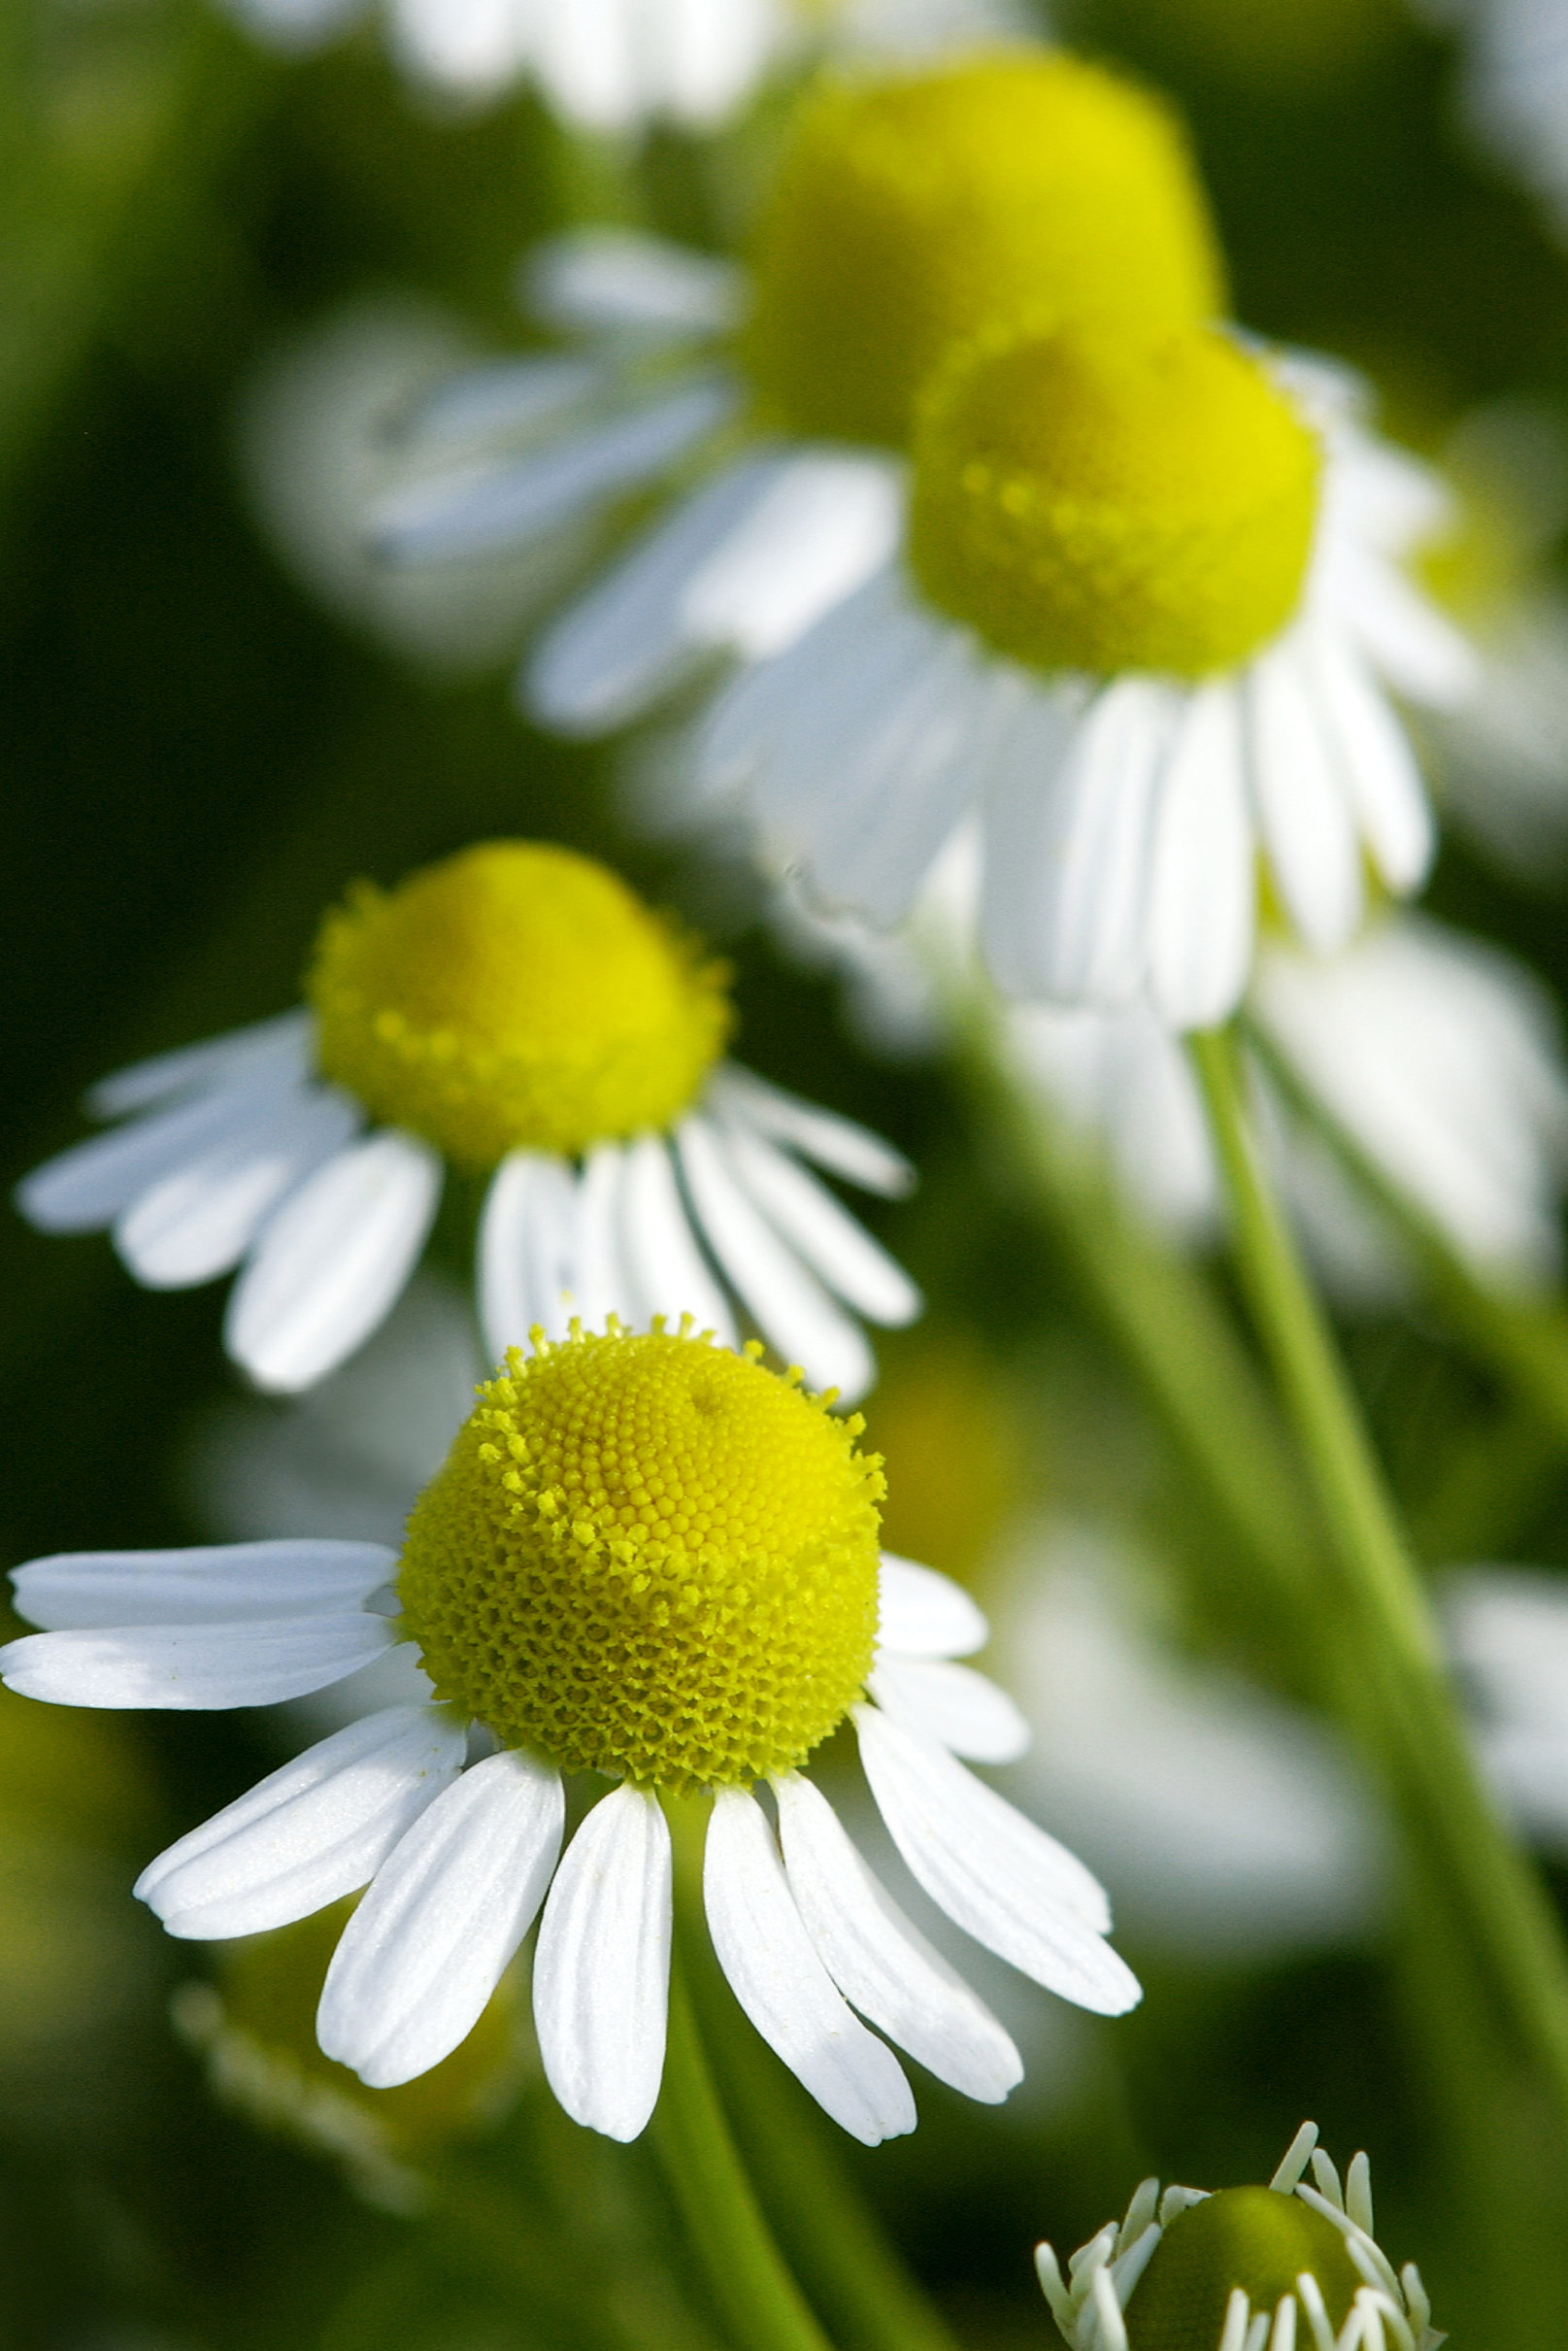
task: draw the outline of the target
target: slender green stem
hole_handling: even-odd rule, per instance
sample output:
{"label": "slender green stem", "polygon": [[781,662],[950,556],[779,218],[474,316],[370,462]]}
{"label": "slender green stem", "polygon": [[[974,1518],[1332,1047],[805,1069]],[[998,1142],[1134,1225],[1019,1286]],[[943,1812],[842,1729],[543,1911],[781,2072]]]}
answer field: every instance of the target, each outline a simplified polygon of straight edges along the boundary
{"label": "slender green stem", "polygon": [[828,2351],[828,2342],[779,2252],[734,2143],[708,2066],[678,1950],[672,1957],[668,2043],[662,2091],[653,2123],[655,2145],[714,2301],[742,2351]]}
{"label": "slender green stem", "polygon": [[1339,1597],[1351,1638],[1357,1640],[1391,1779],[1410,1826],[1441,1877],[1525,2050],[1549,2083],[1561,2119],[1568,2124],[1568,1956],[1545,1892],[1504,1827],[1485,1792],[1443,1668],[1440,1644],[1357,1408],[1257,1153],[1244,1110],[1237,1040],[1230,1031],[1212,1031],[1191,1040],[1191,1052],[1231,1202],[1237,1262],[1261,1335],[1312,1474],[1338,1571]]}

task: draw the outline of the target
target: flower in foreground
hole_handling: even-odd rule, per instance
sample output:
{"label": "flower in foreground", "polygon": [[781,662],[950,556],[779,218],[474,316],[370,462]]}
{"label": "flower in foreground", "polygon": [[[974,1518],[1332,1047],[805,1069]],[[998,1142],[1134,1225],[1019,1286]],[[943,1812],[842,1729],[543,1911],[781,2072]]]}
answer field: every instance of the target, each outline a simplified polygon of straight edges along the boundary
{"label": "flower in foreground", "polygon": [[746,799],[776,863],[800,868],[821,900],[895,924],[966,819],[984,824],[979,937],[994,978],[1013,996],[1112,1005],[1146,998],[1177,1028],[1210,1025],[1235,1009],[1251,968],[1262,871],[1293,932],[1319,954],[1346,946],[1363,915],[1365,859],[1395,894],[1414,889],[1428,868],[1433,833],[1420,775],[1389,694],[1441,706],[1463,696],[1473,676],[1470,650],[1401,568],[1444,513],[1433,477],[1369,434],[1352,386],[1322,363],[1258,354],[1230,331],[1200,323],[1062,326],[1051,320],[984,331],[954,352],[927,388],[916,433],[908,547],[777,655],[740,671],[713,708],[700,759],[703,789]]}
{"label": "flower in foreground", "polygon": [[744,268],[648,238],[592,230],[539,248],[525,271],[529,307],[573,347],[466,373],[413,416],[404,442],[409,481],[375,510],[372,536],[390,561],[435,561],[502,547],[532,550],[543,579],[557,580],[565,548],[590,565],[626,494],[679,481],[685,489],[667,518],[541,641],[521,689],[546,723],[583,735],[622,724],[723,657],[758,658],[779,651],[888,558],[902,528],[903,463],[918,386],[950,341],[1025,304],[1056,314],[1183,323],[1211,317],[1222,303],[1221,269],[1206,206],[1179,126],[1146,92],[1066,53],[1023,49],[825,81],[799,108]]}
{"label": "flower in foreground", "polygon": [[[878,1553],[879,1465],[821,1398],[704,1338],[614,1328],[509,1357],[411,1517],[401,1559],[376,1545],[286,1542],[181,1553],[63,1555],[17,1570],[17,1606],[45,1629],[0,1651],[0,1675],[20,1694],[67,1704],[208,1708],[273,1702],[329,1685],[401,1641],[415,1645],[437,1702],[380,1710],[314,1747],[153,1862],[137,1887],[173,1933],[210,1939],[278,1928],[368,1886],[337,1946],[317,2012],[320,2047],[376,2088],[414,2079],[464,2040],[542,1906],[532,1990],[543,2063],[557,2099],[575,2119],[618,2139],[638,2135],[656,2102],[663,2063],[672,1911],[670,1807],[684,1824],[707,1807],[701,1882],[719,1964],[752,2022],[831,2116],[869,2144],[913,2128],[915,2105],[902,2067],[851,2005],[943,2079],[980,2099],[1000,2100],[1021,2072],[1009,2037],[877,1883],[803,1764],[848,1720],[882,1817],[917,1881],[974,1938],[1063,1997],[1103,2014],[1131,2007],[1138,1986],[1108,1942],[1105,1896],[1082,1864],[969,1772],[958,1759],[1008,1760],[1025,1741],[1020,1717],[994,1685],[951,1660],[981,1647],[986,1627],[965,1594],[933,1571]],[[562,1852],[565,1775],[613,1778]],[[475,1730],[493,1750],[468,1763]]]}
{"label": "flower in foreground", "polygon": [[[1036,2248],[1039,2278],[1063,2338],[1074,2351],[1430,2351],[1446,2338],[1431,2328],[1428,2299],[1413,2263],[1396,2273],[1375,2239],[1369,2166],[1364,2152],[1353,2159],[1343,2182],[1309,2122],[1300,2130],[1270,2183],[1211,2193],[1144,2180],[1119,2226],[1112,2221],[1071,2258],[1066,2281],[1049,2243]],[[1305,2183],[1310,2160],[1315,2185]]]}
{"label": "flower in foreground", "polygon": [[870,1386],[874,1360],[852,1311],[887,1325],[910,1321],[921,1301],[909,1278],[793,1155],[884,1194],[908,1188],[907,1162],[866,1129],[792,1097],[719,1057],[732,1021],[723,971],[599,864],[556,846],[498,841],[418,871],[388,894],[364,885],[324,921],[306,984],[309,1009],[131,1067],[97,1088],[90,1107],[130,1123],[48,1162],[18,1188],[18,1205],[35,1224],[55,1233],[110,1227],[126,1266],[150,1288],[184,1288],[240,1267],[224,1324],[227,1351],[264,1390],[304,1390],[350,1354],[384,1318],[419,1259],[449,1167],[488,1178],[479,1238],[479,1306],[491,1360],[538,1326],[560,1336],[572,1318],[691,1316],[733,1343],[732,1293],[782,1355],[852,1398]]}

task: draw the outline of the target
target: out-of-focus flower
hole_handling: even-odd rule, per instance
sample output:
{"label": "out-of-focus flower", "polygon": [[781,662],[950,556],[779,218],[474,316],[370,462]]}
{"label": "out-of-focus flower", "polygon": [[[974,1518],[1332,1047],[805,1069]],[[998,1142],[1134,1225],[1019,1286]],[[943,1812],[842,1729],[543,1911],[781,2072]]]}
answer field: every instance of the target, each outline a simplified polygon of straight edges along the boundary
{"label": "out-of-focus flower", "polygon": [[1559,231],[1568,226],[1568,12],[1559,0],[1416,0],[1417,12],[1456,29],[1464,54],[1466,113],[1479,138],[1525,183],[1540,194]]}
{"label": "out-of-focus flower", "polygon": [[854,1313],[901,1324],[920,1310],[915,1285],[804,1165],[807,1159],[876,1192],[901,1192],[913,1179],[907,1163],[881,1139],[718,1058],[731,1022],[725,972],[597,863],[553,846],[486,843],[414,875],[388,895],[364,886],[323,923],[307,985],[312,1008],[134,1066],[98,1087],[90,1107],[130,1123],[46,1164],[18,1189],[23,1213],[50,1232],[112,1228],[122,1260],[149,1287],[185,1288],[241,1266],[224,1324],[228,1352],[264,1390],[301,1391],[345,1360],[383,1321],[420,1257],[449,1165],[489,1177],[479,1235],[479,1309],[492,1358],[538,1327],[561,1336],[571,1320],[687,1315],[733,1344],[733,1293],[783,1356],[852,1398],[872,1383],[874,1359]]}
{"label": "out-of-focus flower", "polygon": [[1531,1839],[1556,1855],[1568,1855],[1568,1579],[1546,1570],[1487,1565],[1454,1572],[1445,1582],[1443,1609],[1450,1649],[1470,1695],[1482,1757],[1497,1793]]}
{"label": "out-of-focus flower", "polygon": [[[914,2127],[914,2102],[896,2059],[851,2013],[847,1998],[943,2079],[982,2099],[1000,2100],[1021,2071],[1007,2034],[892,1905],[800,1766],[840,1723],[852,1718],[871,1793],[912,1873],[975,1939],[1080,2006],[1119,2014],[1138,1987],[1108,1943],[1105,1897],[1083,1865],[967,1771],[957,1757],[1011,1758],[1027,1734],[1001,1691],[953,1660],[984,1645],[985,1622],[959,1586],[878,1550],[879,1463],[854,1449],[861,1428],[756,1363],[691,1337],[612,1330],[508,1360],[413,1513],[401,1558],[373,1544],[280,1543],[180,1554],[59,1556],[17,1571],[19,1607],[45,1629],[0,1654],[5,1681],[23,1695],[74,1705],[223,1707],[275,1701],[323,1687],[403,1640],[417,1646],[440,1702],[375,1713],[312,1749],[152,1863],[138,1887],[174,1933],[210,1939],[279,1928],[369,1884],[333,1956],[317,2014],[320,2047],[377,2088],[413,2080],[463,2041],[543,1903],[533,2001],[545,2071],[567,2112],[615,2138],[639,2134],[662,2077],[672,1895],[670,1830],[660,1797],[697,1827],[688,1799],[710,1797],[702,1882],[718,1960],[751,2020],[831,2116],[869,2144]],[[617,1777],[563,1850],[563,1771]],[[778,1804],[779,1839],[751,1789],[765,1778]],[[473,1727],[487,1729],[498,1750],[468,1763]]]}
{"label": "out-of-focus flower", "polygon": [[[1143,2351],[1292,2351],[1299,2339],[1321,2351],[1434,2351],[1445,2338],[1431,2328],[1429,2301],[1415,2264],[1396,2273],[1375,2238],[1369,2164],[1364,2152],[1354,2156],[1343,2182],[1311,2123],[1302,2126],[1270,2184],[1208,2192],[1143,2181],[1120,2223],[1111,2222],[1072,2257],[1066,2280],[1049,2242],[1036,2248],[1037,2273],[1063,2338],[1073,2351],[1128,2351],[1129,2335]],[[1310,2160],[1315,2185],[1303,2179]]]}

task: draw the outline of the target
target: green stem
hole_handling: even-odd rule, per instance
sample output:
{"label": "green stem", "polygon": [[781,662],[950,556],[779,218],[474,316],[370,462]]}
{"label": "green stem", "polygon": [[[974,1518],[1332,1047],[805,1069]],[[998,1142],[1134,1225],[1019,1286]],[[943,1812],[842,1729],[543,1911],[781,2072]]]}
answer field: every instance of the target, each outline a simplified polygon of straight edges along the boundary
{"label": "green stem", "polygon": [[1231,1203],[1238,1268],[1313,1478],[1336,1563],[1349,1634],[1358,1642],[1390,1775],[1410,1826],[1444,1882],[1524,2049],[1549,2084],[1561,2119],[1568,2126],[1568,1966],[1557,1923],[1539,1882],[1492,1806],[1447,1682],[1437,1634],[1354,1401],[1263,1168],[1244,1113],[1238,1043],[1231,1031],[1212,1031],[1190,1039],[1191,1053]]}
{"label": "green stem", "polygon": [[733,2140],[711,2076],[678,1951],[672,1955],[668,2041],[663,2084],[653,2122],[655,2144],[673,2195],[704,2270],[712,2299],[743,2351],[828,2351],[828,2342],[778,2250]]}

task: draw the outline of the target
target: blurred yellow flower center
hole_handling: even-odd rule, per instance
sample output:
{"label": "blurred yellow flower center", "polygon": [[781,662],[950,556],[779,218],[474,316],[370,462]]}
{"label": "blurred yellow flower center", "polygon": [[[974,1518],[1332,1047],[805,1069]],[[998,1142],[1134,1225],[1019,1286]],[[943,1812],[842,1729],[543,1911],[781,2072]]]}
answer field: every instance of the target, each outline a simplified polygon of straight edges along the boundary
{"label": "blurred yellow flower center", "polygon": [[574,1154],[597,1141],[667,1125],[688,1106],[724,1043],[732,1021],[723,969],[647,907],[606,867],[558,846],[504,841],[480,845],[412,876],[389,893],[363,883],[322,924],[306,988],[317,1020],[317,1057],[321,1074],[348,1089],[379,1120],[415,1130],[460,1165],[484,1170],[518,1146]]}
{"label": "blurred yellow flower center", "polygon": [[1107,674],[1138,669],[1196,678],[1243,660],[1281,628],[1297,607],[1316,521],[1321,454],[1315,437],[1263,367],[1215,329],[1195,328],[1147,336],[1087,327],[1052,334],[993,334],[956,355],[930,389],[917,435],[910,559],[932,602],[977,631],[994,650],[1034,667]]}
{"label": "blurred yellow flower center", "polygon": [[1222,270],[1207,206],[1179,123],[1158,100],[1120,79],[1064,53],[1017,52],[976,57],[939,70],[823,84],[800,111],[753,245],[753,306],[744,351],[764,417],[792,432],[903,447],[919,386],[949,343],[996,319],[1106,318],[1151,325],[1198,321],[1222,310]]}
{"label": "blurred yellow flower center", "polygon": [[1272,2314],[1302,2272],[1311,2272],[1319,2287],[1331,2326],[1338,2332],[1363,2280],[1350,2258],[1341,2230],[1298,2198],[1254,2186],[1221,2191],[1177,2216],[1169,2225],[1132,2294],[1126,2316],[1130,2351],[1215,2351],[1223,2333],[1230,2294],[1241,2286],[1255,2311]]}
{"label": "blurred yellow flower center", "polygon": [[609,1335],[583,1333],[526,1359],[514,1349],[410,1518],[398,1584],[409,1626],[439,1693],[468,1709],[507,1743],[536,1745],[567,1768],[598,1770],[678,1792],[751,1781],[794,1766],[836,1727],[865,1683],[876,1629],[881,1461],[856,1452],[859,1416],[841,1423],[794,1382],[696,1337],[625,1333],[613,1325]]}

